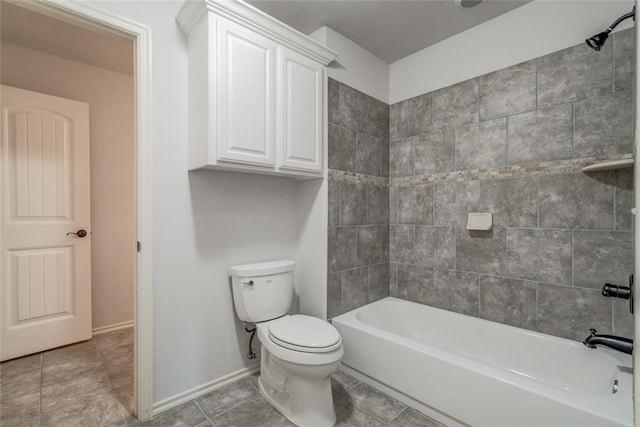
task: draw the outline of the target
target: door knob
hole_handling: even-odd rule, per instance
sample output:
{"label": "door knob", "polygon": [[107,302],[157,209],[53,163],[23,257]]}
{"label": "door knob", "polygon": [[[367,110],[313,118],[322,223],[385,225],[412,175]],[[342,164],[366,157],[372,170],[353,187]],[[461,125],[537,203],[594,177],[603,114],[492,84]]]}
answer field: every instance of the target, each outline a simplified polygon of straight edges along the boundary
{"label": "door knob", "polygon": [[76,232],[70,232],[65,235],[73,235],[71,234],[75,235],[80,238],[84,238],[87,234],[87,231],[83,229],[80,229]]}

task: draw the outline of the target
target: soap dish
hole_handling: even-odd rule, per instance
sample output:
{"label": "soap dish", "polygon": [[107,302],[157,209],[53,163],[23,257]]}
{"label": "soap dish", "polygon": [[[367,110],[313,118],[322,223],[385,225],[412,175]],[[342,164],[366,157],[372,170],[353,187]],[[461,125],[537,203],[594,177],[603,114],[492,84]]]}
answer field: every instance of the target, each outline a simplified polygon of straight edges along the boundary
{"label": "soap dish", "polygon": [[486,231],[491,230],[492,226],[492,213],[468,213],[466,228],[468,230],[473,230]]}

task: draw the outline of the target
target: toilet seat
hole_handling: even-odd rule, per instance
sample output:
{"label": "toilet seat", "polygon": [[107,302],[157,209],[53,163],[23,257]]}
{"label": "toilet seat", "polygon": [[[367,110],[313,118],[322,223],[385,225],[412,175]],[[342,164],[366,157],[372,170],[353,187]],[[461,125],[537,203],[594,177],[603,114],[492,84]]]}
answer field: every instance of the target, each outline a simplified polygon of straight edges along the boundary
{"label": "toilet seat", "polygon": [[309,353],[325,353],[333,351],[339,348],[342,344],[341,336],[335,328],[327,322],[315,317],[303,315],[289,315],[269,322],[268,333],[269,339],[277,345],[291,350]]}
{"label": "toilet seat", "polygon": [[[269,331],[271,324],[289,316],[285,316],[273,320],[257,323],[257,336],[264,349],[266,349],[270,354],[279,359],[288,362],[301,365],[325,365],[340,361],[344,353],[343,343],[342,338],[334,350],[329,350],[325,347],[322,352],[313,352],[292,349],[279,344],[272,337]],[[309,348],[303,347],[303,350],[307,350]],[[316,320],[323,322],[321,319]]]}

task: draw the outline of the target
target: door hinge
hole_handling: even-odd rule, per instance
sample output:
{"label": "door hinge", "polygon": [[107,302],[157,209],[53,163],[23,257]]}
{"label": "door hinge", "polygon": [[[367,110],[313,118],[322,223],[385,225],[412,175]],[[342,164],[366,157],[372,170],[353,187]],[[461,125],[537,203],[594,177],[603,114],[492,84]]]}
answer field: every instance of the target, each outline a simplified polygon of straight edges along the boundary
{"label": "door hinge", "polygon": [[137,240],[136,245],[137,252],[140,252],[141,250],[141,244],[139,240],[138,242]]}

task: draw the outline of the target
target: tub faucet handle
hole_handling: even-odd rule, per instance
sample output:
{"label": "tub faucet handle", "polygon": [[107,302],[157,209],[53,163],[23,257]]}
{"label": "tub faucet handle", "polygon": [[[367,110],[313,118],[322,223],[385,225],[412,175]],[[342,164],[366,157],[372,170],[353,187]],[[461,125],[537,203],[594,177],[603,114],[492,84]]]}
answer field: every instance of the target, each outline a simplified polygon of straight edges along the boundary
{"label": "tub faucet handle", "polygon": [[597,330],[593,328],[590,328],[589,330],[591,334],[591,336],[594,336],[597,332]]}
{"label": "tub faucet handle", "polygon": [[631,289],[630,287],[614,285],[615,284],[606,283],[602,289],[602,295],[608,297],[614,297],[624,299],[629,299],[631,295]]}

